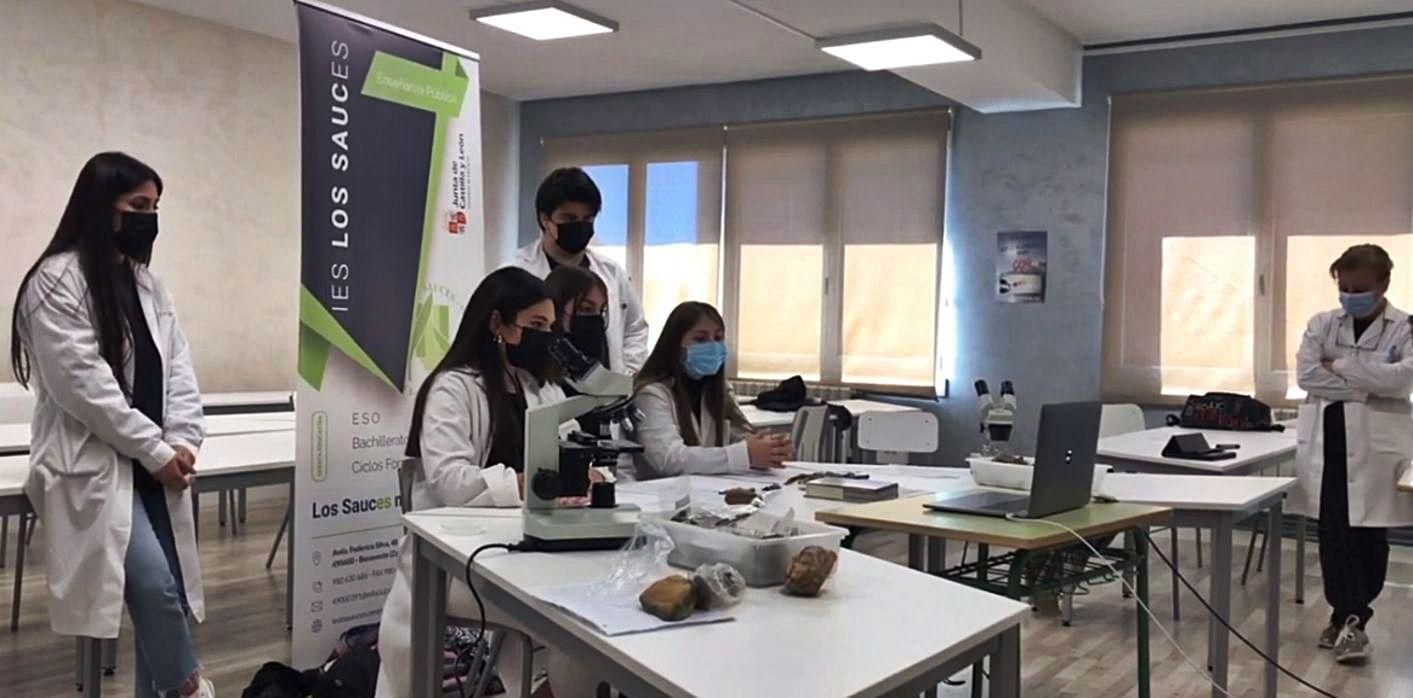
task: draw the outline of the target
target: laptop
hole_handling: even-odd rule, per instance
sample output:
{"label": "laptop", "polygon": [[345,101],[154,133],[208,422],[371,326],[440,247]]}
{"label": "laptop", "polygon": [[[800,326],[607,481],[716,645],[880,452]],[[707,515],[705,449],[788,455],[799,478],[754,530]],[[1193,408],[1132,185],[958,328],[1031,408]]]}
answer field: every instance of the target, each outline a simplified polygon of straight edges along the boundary
{"label": "laptop", "polygon": [[943,494],[923,506],[929,510],[1003,517],[1017,515],[1029,518],[1038,518],[1082,507],[1090,501],[1102,405],[1096,402],[1082,402],[1046,405],[1042,407],[1039,436],[1030,495],[1020,495],[989,491],[977,491]]}

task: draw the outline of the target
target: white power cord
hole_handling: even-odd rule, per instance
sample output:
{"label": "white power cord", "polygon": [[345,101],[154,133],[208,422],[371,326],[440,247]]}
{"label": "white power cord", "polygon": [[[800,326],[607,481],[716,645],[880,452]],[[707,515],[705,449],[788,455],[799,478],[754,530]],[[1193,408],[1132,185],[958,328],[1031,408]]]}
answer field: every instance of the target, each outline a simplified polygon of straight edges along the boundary
{"label": "white power cord", "polygon": [[1204,677],[1212,687],[1225,696],[1231,698],[1230,692],[1216,683],[1214,678],[1186,653],[1167,628],[1158,620],[1157,616],[1123,575],[1106,557],[1086,539],[1072,528],[1060,523],[1043,519],[1024,518],[1014,514],[1008,514],[1005,519],[1016,522],[1044,524],[1064,530],[1078,540],[1109,568],[1114,575],[1129,592],[1133,594],[1134,599],[1177,652],[1190,667]]}

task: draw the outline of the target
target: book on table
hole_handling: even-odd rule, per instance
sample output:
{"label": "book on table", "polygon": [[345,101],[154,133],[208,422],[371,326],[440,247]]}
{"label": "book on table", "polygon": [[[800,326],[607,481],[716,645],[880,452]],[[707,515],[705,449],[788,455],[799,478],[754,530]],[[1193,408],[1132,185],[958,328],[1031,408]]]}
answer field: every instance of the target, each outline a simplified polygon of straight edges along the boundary
{"label": "book on table", "polygon": [[812,481],[806,484],[805,496],[809,497],[849,502],[870,502],[896,499],[900,495],[897,483],[874,480],[861,480],[829,477]]}

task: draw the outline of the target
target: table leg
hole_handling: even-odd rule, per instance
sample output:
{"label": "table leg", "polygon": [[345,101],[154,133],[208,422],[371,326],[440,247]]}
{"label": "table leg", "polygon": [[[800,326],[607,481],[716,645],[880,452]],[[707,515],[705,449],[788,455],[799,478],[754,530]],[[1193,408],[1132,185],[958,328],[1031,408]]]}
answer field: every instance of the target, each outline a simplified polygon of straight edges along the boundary
{"label": "table leg", "polygon": [[[1232,552],[1233,522],[1231,513],[1224,513],[1219,519],[1213,533],[1209,595],[1212,605],[1220,619],[1229,622],[1231,606]],[[1209,660],[1215,685],[1212,690],[1212,698],[1219,698],[1224,695],[1218,688],[1224,689],[1228,687],[1229,647],[1229,632],[1216,617],[1209,620],[1210,629]]]}
{"label": "table leg", "polygon": [[103,676],[112,676],[116,673],[117,657],[117,644],[118,642],[116,638],[101,640],[101,667]]}
{"label": "table leg", "polygon": [[[3,569],[6,564],[9,523],[9,516],[0,516],[0,569]],[[19,541],[19,545],[23,545],[23,541]]]}
{"label": "table leg", "polygon": [[243,525],[246,523],[247,513],[247,488],[241,488],[238,492],[238,515],[239,523]]}
{"label": "table leg", "polygon": [[1306,539],[1308,518],[1302,515],[1298,517],[1296,548],[1296,586],[1295,603],[1303,605],[1304,601],[1306,558]]}
{"label": "table leg", "polygon": [[1138,698],[1151,698],[1151,677],[1149,635],[1149,616],[1145,608],[1151,609],[1149,602],[1149,588],[1148,547],[1145,529],[1134,529],[1133,541],[1137,562],[1136,588],[1139,606],[1136,610],[1137,635],[1138,683]]}
{"label": "table leg", "polygon": [[946,569],[946,543],[945,539],[933,537],[927,538],[927,557],[926,570],[932,574],[938,574]]}
{"label": "table leg", "polygon": [[908,534],[908,565],[910,569],[919,570],[924,570],[926,565],[925,540],[925,536],[914,534]]}
{"label": "table leg", "polygon": [[228,501],[225,490],[217,491],[218,499],[218,527],[225,527],[227,518],[227,505]]}
{"label": "table leg", "polygon": [[[1279,661],[1280,631],[1281,583],[1281,547],[1277,536],[1275,545],[1270,545],[1266,551],[1267,600],[1266,621],[1266,652],[1272,661],[1266,664],[1265,698],[1276,698],[1278,691],[1279,673],[1274,662]],[[1283,517],[1283,504],[1278,501],[1268,512],[1268,531],[1278,531]]]}
{"label": "table leg", "polygon": [[1170,557],[1173,567],[1171,571],[1172,597],[1172,616],[1174,621],[1180,621],[1180,607],[1181,589],[1178,575],[1179,557],[1179,528],[1173,525],[1170,529]]}
{"label": "table leg", "polygon": [[[971,687],[972,698],[981,698],[984,679],[983,660],[979,660],[973,665]],[[987,577],[988,569],[986,563],[989,557],[989,545],[985,543],[978,543],[978,565],[977,578],[984,581]]]}
{"label": "table leg", "polygon": [[84,698],[99,698],[102,689],[101,668],[101,658],[102,654],[101,641],[96,638],[79,638],[83,646],[83,677],[82,682]]}
{"label": "table leg", "polygon": [[292,479],[289,486],[289,524],[287,529],[286,554],[286,622],[288,630],[293,628],[294,585],[296,525],[293,507],[295,499],[295,485]]}
{"label": "table leg", "polygon": [[1004,632],[1000,637],[998,651],[992,657],[991,663],[990,698],[1019,698],[1021,691],[1020,675],[1021,671],[1021,655],[1020,628],[1016,627]]}
{"label": "table leg", "polygon": [[[430,698],[441,695],[442,653],[448,582],[446,572],[433,563],[427,542],[419,536],[414,536],[413,543],[414,550],[412,629],[412,682],[410,695],[414,698]],[[524,654],[529,657],[533,648],[527,647]]]}
{"label": "table leg", "polygon": [[293,500],[291,499],[288,504],[282,521],[267,558],[265,565],[266,570],[271,568],[276,555],[293,517]]}
{"label": "table leg", "polygon": [[19,616],[24,568],[27,547],[25,543],[27,526],[30,526],[27,514],[22,513],[18,520],[16,553],[15,576],[13,587],[10,629],[12,633],[17,631],[19,623]]}

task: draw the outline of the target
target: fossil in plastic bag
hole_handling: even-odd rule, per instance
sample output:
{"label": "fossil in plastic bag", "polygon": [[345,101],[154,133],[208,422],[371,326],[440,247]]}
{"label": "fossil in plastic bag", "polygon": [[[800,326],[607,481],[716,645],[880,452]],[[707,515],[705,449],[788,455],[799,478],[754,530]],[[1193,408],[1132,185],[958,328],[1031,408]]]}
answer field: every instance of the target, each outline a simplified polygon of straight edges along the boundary
{"label": "fossil in plastic bag", "polygon": [[696,592],[696,607],[705,610],[730,607],[739,603],[744,596],[747,586],[744,576],[731,565],[724,563],[707,563],[699,566],[691,576]]}

